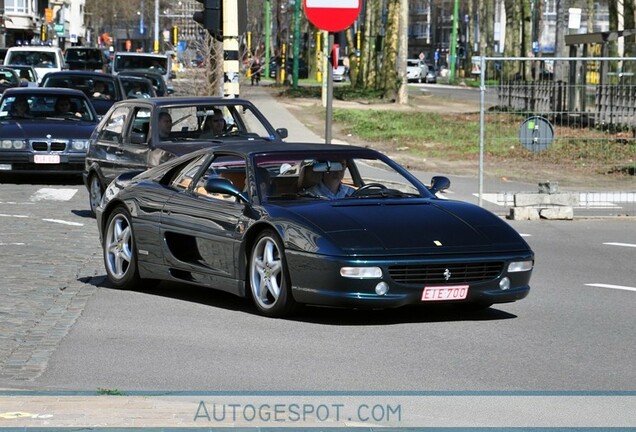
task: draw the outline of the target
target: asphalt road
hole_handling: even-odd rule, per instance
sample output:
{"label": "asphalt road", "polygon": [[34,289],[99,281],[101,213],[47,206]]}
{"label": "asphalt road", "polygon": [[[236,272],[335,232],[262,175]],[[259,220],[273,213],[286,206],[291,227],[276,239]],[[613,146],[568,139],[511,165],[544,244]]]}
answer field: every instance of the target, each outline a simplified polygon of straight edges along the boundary
{"label": "asphalt road", "polygon": [[5,179],[0,182],[0,271],[4,278],[0,296],[0,388],[160,390],[629,390],[636,388],[636,370],[633,366],[636,288],[632,269],[636,258],[636,232],[633,219],[617,218],[564,221],[510,221],[532,246],[537,257],[530,296],[521,301],[466,315],[441,306],[382,311],[356,311],[307,307],[301,316],[287,320],[258,317],[249,302],[226,294],[180,284],[163,283],[151,290],[134,292],[113,289],[106,283],[95,222],[88,215],[88,194],[79,182],[51,184],[43,180],[17,184]]}

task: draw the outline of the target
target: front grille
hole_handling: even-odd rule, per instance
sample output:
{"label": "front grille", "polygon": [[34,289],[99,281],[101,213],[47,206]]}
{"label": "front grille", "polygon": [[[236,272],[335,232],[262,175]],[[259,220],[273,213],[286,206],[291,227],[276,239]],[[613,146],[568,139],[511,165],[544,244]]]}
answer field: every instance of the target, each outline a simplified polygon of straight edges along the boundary
{"label": "front grille", "polygon": [[34,151],[53,151],[60,152],[65,151],[66,147],[66,141],[51,141],[50,143],[47,141],[31,141],[31,145]]}
{"label": "front grille", "polygon": [[[392,279],[398,283],[411,284],[443,284],[474,283],[492,280],[496,278],[501,272],[504,264],[503,262],[477,262],[473,263],[428,264],[414,265],[397,265],[389,267],[389,273]],[[450,276],[447,281],[448,274]]]}
{"label": "front grille", "polygon": [[50,150],[53,151],[64,151],[66,148],[66,144],[65,142],[55,141],[50,143]]}

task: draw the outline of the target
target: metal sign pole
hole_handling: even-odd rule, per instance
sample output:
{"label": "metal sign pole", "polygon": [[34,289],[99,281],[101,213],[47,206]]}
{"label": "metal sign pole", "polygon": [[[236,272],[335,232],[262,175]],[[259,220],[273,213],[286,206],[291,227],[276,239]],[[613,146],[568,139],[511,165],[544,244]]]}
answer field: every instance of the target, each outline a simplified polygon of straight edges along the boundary
{"label": "metal sign pole", "polygon": [[331,143],[332,127],[332,115],[333,85],[333,66],[329,60],[332,52],[334,41],[334,32],[329,32],[328,36],[327,57],[328,55],[327,67],[328,71],[327,76],[327,87],[326,110],[326,120],[325,141],[326,145]]}
{"label": "metal sign pole", "polygon": [[239,60],[238,12],[238,4],[236,0],[223,0],[223,68],[224,76],[223,95],[227,98],[239,98],[239,71],[240,67]]}

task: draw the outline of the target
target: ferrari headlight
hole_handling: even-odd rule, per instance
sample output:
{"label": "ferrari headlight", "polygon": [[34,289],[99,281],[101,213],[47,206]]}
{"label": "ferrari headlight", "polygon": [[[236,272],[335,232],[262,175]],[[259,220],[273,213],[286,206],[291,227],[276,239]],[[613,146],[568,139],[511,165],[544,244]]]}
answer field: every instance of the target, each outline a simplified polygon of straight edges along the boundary
{"label": "ferrari headlight", "polygon": [[382,272],[381,268],[377,267],[343,267],[339,270],[342,277],[358,279],[363,279],[382,278]]}
{"label": "ferrari headlight", "polygon": [[529,260],[525,261],[511,262],[508,267],[508,271],[509,273],[518,272],[523,272],[532,270],[533,266],[533,262],[532,260]]}
{"label": "ferrari headlight", "polygon": [[88,150],[89,140],[74,140],[72,144],[72,149],[76,151],[84,151]]}

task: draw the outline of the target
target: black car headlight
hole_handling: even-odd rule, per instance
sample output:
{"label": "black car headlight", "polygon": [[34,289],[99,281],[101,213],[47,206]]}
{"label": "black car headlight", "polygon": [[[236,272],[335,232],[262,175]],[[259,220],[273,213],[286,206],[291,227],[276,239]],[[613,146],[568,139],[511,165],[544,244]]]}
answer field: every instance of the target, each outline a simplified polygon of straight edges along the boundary
{"label": "black car headlight", "polygon": [[71,147],[72,151],[77,151],[86,152],[88,148],[89,144],[89,140],[87,139],[83,139],[81,140],[73,140],[72,143]]}
{"label": "black car headlight", "polygon": [[25,141],[23,140],[19,140],[3,139],[0,144],[1,149],[11,150],[10,149],[20,150],[25,149],[26,145]]}

